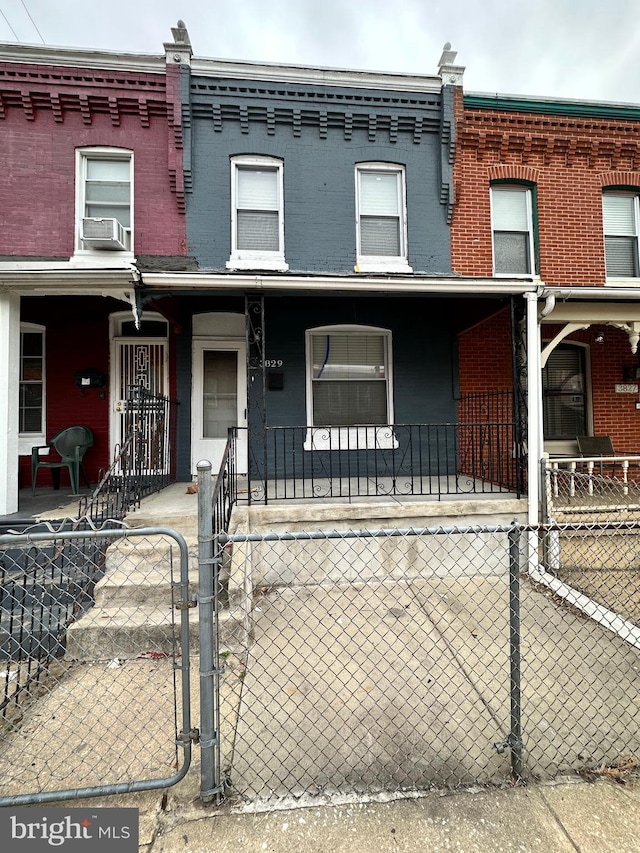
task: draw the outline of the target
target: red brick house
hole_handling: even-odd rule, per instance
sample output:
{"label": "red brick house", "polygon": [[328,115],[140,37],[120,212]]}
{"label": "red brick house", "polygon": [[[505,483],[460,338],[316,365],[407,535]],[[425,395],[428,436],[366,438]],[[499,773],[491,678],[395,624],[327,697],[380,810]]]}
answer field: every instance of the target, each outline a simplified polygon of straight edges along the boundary
{"label": "red brick house", "polygon": [[[125,385],[144,373],[156,390],[169,396],[174,381],[167,371],[175,334],[170,322],[147,306],[135,341],[131,337],[141,310],[135,299],[145,270],[185,270],[186,254],[180,101],[180,64],[168,65],[165,56],[124,55],[5,45],[0,49],[0,144],[4,166],[0,179],[4,221],[0,236],[0,380],[2,400],[0,514],[17,511],[18,486],[31,485],[31,452],[60,429],[76,423],[90,427],[95,441],[83,460],[92,483],[109,464],[121,435],[117,401],[123,397]],[[50,473],[42,471],[38,477],[50,487]]]}
{"label": "red brick house", "polygon": [[[538,461],[543,452],[564,457],[578,454],[577,436],[609,436],[616,453],[640,453],[640,374],[637,349],[640,326],[640,273],[638,244],[640,185],[640,109],[629,106],[586,102],[570,103],[547,99],[458,94],[456,123],[457,139],[455,166],[456,201],[452,218],[452,267],[463,276],[520,277],[540,283],[536,295],[528,294],[515,312],[504,306],[459,334],[460,392],[466,394],[528,386],[527,424],[530,486],[536,486]],[[537,502],[531,500],[531,518],[537,517]]]}

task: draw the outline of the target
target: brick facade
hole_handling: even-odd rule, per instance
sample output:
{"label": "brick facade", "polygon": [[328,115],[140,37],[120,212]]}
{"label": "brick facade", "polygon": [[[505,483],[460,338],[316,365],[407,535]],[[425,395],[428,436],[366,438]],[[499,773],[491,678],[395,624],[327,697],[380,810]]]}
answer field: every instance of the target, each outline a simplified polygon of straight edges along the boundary
{"label": "brick facade", "polygon": [[[620,117],[622,109],[600,108],[601,115],[589,115],[586,105],[582,115],[561,114],[559,105],[555,114],[544,113],[538,104],[530,113],[520,108],[479,108],[474,97],[466,107],[459,89],[456,101],[457,143],[454,173],[456,200],[452,218],[452,267],[460,275],[488,277],[493,274],[490,204],[490,183],[504,179],[528,183],[536,187],[538,274],[546,286],[604,286],[606,281],[602,211],[603,187],[640,187],[640,116],[626,120]],[[616,451],[634,452],[640,449],[640,412],[634,408],[638,395],[616,393],[615,386],[623,382],[639,361],[631,352],[627,333],[608,325],[595,325],[571,335],[564,341],[586,343],[594,435],[611,435]],[[505,309],[459,335],[461,394],[468,394],[512,386],[510,313]],[[545,341],[551,340],[562,327],[543,324],[542,334]],[[604,343],[596,343],[596,335],[604,335]]]}
{"label": "brick facade", "polygon": [[174,104],[167,100],[165,74],[141,74],[0,63],[0,146],[4,167],[0,176],[0,195],[9,202],[4,205],[4,226],[0,233],[0,256],[67,258],[74,252],[76,166],[75,149],[85,146],[104,146],[125,148],[134,151],[134,252],[146,255],[185,255],[186,247],[180,128],[174,121]]}

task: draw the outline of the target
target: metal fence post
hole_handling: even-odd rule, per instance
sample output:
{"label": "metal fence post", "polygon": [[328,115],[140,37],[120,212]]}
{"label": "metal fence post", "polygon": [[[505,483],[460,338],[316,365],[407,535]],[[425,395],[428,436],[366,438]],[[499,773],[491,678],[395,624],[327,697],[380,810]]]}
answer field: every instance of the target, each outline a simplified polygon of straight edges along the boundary
{"label": "metal fence post", "polygon": [[200,667],[200,736],[201,758],[201,800],[206,801],[214,800],[220,792],[220,749],[218,719],[216,678],[217,674],[217,656],[215,648],[215,597],[212,489],[212,464],[207,461],[200,461],[197,466],[198,498],[198,603],[199,625]]}
{"label": "metal fence post", "polygon": [[520,613],[520,585],[519,570],[520,530],[516,523],[508,532],[509,552],[509,626],[510,648],[510,727],[509,744],[511,751],[511,764],[513,777],[516,781],[523,778],[522,750],[523,752],[521,717],[521,657],[520,648],[521,636]]}

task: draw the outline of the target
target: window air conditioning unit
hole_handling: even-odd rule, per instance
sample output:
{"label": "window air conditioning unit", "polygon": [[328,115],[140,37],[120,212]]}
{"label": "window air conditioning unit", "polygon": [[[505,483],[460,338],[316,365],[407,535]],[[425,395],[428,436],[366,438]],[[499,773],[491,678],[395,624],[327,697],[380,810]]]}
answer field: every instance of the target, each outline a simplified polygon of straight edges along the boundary
{"label": "window air conditioning unit", "polygon": [[117,219],[111,218],[97,218],[82,218],[81,238],[85,248],[110,250],[127,250],[127,237],[125,229]]}

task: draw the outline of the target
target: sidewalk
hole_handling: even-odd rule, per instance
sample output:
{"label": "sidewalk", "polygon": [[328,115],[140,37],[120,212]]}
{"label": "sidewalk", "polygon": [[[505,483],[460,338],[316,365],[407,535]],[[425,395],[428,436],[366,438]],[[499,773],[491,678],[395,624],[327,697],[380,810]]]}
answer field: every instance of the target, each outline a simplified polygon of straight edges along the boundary
{"label": "sidewalk", "polygon": [[[640,847],[640,782],[622,784],[601,780],[591,783],[578,780],[509,790],[472,790],[452,794],[430,793],[417,799],[315,806],[255,814],[200,804],[194,785],[167,790],[165,801],[161,792],[84,801],[102,807],[137,807],[140,811],[140,853],[236,853],[295,853],[433,853],[494,853],[577,853],[636,853]],[[82,801],[60,805],[82,806]]]}

